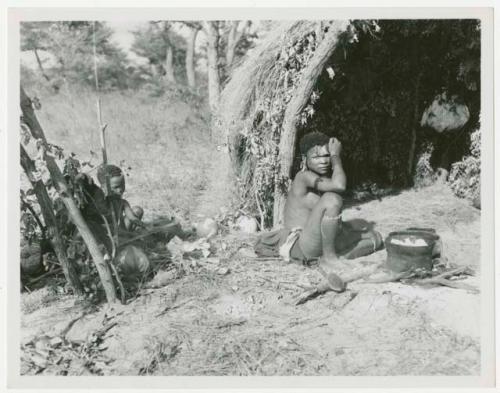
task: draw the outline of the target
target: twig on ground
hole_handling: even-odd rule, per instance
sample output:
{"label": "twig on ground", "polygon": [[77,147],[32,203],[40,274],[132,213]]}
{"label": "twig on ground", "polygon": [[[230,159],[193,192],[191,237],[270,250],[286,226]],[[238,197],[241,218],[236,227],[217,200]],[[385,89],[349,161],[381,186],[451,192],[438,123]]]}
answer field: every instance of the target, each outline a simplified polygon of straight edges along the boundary
{"label": "twig on ground", "polygon": [[277,286],[278,287],[283,285],[287,286],[286,285],[290,286],[297,287],[305,289],[312,289],[315,287],[309,287],[299,284],[295,282],[285,281],[277,281],[261,275],[255,275],[254,277],[262,279],[271,283]]}
{"label": "twig on ground", "polygon": [[365,283],[384,283],[395,282],[400,280],[404,278],[410,278],[414,275],[414,271],[404,271],[406,272],[394,273],[390,273],[384,276],[385,277],[376,278],[368,280],[365,280]]}
{"label": "twig on ground", "polygon": [[146,237],[152,234],[159,233],[174,226],[179,224],[176,222],[171,222],[173,223],[163,225],[163,226],[156,227],[149,229],[142,233],[132,238],[127,240],[120,243],[121,248],[122,247],[135,241]]}
{"label": "twig on ground", "polygon": [[[299,305],[303,304],[308,301],[313,299],[322,294],[333,290],[327,282],[324,282],[317,286],[309,289],[298,297],[295,302],[295,305]],[[360,279],[370,275],[374,273],[378,269],[383,265],[380,263],[376,263],[375,265],[356,271],[344,277],[343,280],[346,284]]]}
{"label": "twig on ground", "polygon": [[59,336],[66,340],[66,335],[75,323],[89,313],[87,312],[83,311],[85,312],[80,313],[77,317],[69,321],[67,325],[60,331]]}
{"label": "twig on ground", "polygon": [[248,321],[245,319],[239,319],[241,320],[230,321],[216,325],[215,328],[220,329],[228,327],[236,326],[240,326],[246,323]]}
{"label": "twig on ground", "polygon": [[436,278],[432,278],[416,280],[412,282],[418,285],[432,285],[432,284],[445,286],[458,289],[463,289],[470,292],[475,293],[479,293],[479,290],[475,287],[471,285],[464,283],[453,281],[444,278],[440,278],[434,277]]}
{"label": "twig on ground", "polygon": [[166,308],[156,315],[155,316],[155,317],[159,317],[163,315],[172,310],[179,308],[184,305],[188,303],[193,301],[195,299],[188,299],[183,302],[181,302],[177,304],[167,306]]}
{"label": "twig on ground", "polygon": [[57,269],[51,270],[45,273],[38,277],[32,279],[26,284],[30,285],[34,284],[39,281],[49,276],[54,275],[61,273],[62,273],[62,268]]}
{"label": "twig on ground", "polygon": [[109,264],[112,270],[114,275],[119,286],[120,292],[120,299],[122,304],[125,304],[125,290],[123,284],[116,268],[113,262],[110,262]]}
{"label": "twig on ground", "polygon": [[475,287],[471,285],[454,281],[449,280],[451,277],[464,274],[470,275],[474,275],[476,273],[468,266],[465,266],[457,268],[442,273],[434,277],[419,279],[411,280],[410,284],[425,285],[440,285],[458,289],[463,289],[473,293],[479,293],[479,290]]}
{"label": "twig on ground", "polygon": [[264,215],[263,211],[261,207],[261,201],[259,197],[257,188],[254,189],[255,193],[256,205],[257,205],[260,217],[260,229],[263,230],[264,228],[264,224],[265,220],[264,219]]}

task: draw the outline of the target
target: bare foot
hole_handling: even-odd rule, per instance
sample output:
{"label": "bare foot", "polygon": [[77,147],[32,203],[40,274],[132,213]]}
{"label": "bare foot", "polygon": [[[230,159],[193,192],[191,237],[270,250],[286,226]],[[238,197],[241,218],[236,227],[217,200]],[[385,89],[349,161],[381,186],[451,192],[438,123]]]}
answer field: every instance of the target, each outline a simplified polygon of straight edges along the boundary
{"label": "bare foot", "polygon": [[332,290],[338,292],[343,292],[346,288],[346,284],[339,275],[334,272],[338,270],[339,260],[337,259],[327,259],[322,256],[319,261],[318,269],[325,279]]}

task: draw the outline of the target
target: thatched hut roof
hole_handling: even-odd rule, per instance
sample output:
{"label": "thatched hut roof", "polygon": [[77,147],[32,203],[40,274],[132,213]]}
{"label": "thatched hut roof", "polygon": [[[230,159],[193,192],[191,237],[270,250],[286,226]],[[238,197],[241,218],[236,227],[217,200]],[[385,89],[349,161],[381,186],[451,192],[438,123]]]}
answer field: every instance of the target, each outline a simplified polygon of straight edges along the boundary
{"label": "thatched hut roof", "polygon": [[225,87],[220,98],[219,117],[225,126],[247,119],[260,101],[266,98],[276,86],[276,75],[277,59],[282,53],[284,48],[288,47],[293,43],[307,35],[318,30],[319,21],[288,21],[286,22],[278,22],[274,28],[268,33],[264,40],[246,56],[235,70],[230,80]]}
{"label": "thatched hut roof", "polygon": [[[262,224],[269,221],[277,195],[289,179],[288,174],[291,165],[279,162],[285,150],[292,150],[284,155],[293,156],[294,151],[294,134],[291,143],[292,148],[285,149],[279,146],[284,135],[283,126],[286,121],[285,112],[300,93],[297,89],[304,78],[302,74],[311,73],[307,66],[317,54],[317,50],[321,44],[325,45],[324,37],[343,32],[348,25],[348,21],[327,22],[323,21],[288,21],[277,23],[258,46],[247,55],[236,69],[222,92],[217,116],[219,132],[227,137],[230,151],[236,171],[242,185],[242,198],[250,209],[260,214]],[[293,123],[297,122],[312,92],[312,84],[301,93],[306,96],[297,113],[293,113]],[[327,52],[322,53],[325,59],[334,49],[327,48]],[[318,75],[313,72],[312,82],[313,86]],[[295,134],[295,129],[287,133]],[[280,170],[284,175],[280,176]]]}

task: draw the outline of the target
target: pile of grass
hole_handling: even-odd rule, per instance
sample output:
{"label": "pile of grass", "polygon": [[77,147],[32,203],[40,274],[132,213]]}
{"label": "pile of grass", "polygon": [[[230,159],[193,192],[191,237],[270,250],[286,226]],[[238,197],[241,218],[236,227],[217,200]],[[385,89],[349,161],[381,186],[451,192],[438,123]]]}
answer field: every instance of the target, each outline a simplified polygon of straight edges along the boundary
{"label": "pile of grass", "polygon": [[[134,91],[101,93],[102,121],[108,124],[107,131],[108,159],[110,163],[120,165],[128,175],[126,178],[127,188],[125,196],[131,203],[143,206],[146,212],[146,217],[169,214],[188,219],[190,210],[199,194],[205,187],[205,172],[211,169],[211,156],[216,147],[211,143],[208,112],[205,106],[196,104],[191,105],[167,94],[159,97],[151,97],[146,92]],[[37,115],[50,142],[61,146],[67,153],[74,152],[80,160],[88,160],[91,156],[90,151],[97,153],[94,164],[100,164],[100,135],[97,123],[96,97],[94,92],[76,88],[62,91],[58,94],[46,94],[27,85],[27,93],[40,99],[42,106]],[[88,172],[95,177],[95,170]]]}

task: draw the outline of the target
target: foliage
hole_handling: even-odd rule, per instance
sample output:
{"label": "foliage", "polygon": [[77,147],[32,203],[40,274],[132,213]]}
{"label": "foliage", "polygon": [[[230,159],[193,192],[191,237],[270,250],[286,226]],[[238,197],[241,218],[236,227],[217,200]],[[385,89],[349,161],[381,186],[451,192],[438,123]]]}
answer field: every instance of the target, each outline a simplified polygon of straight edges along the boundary
{"label": "foliage", "polygon": [[[127,87],[128,68],[128,61],[125,53],[111,41],[112,31],[104,22],[89,22],[85,21],[77,22],[56,21],[58,22],[22,22],[21,27],[21,51],[43,51],[50,57],[45,61],[40,60],[39,67],[54,89],[58,90],[65,85],[76,83],[87,85],[95,85],[93,47],[95,30],[95,42],[100,84],[103,89],[123,88]],[[44,61],[49,65],[43,66]]]}
{"label": "foliage", "polygon": [[162,76],[166,73],[165,64],[167,54],[167,50],[170,46],[173,51],[173,58],[174,74],[177,81],[181,82],[185,82],[186,78],[184,65],[186,56],[186,43],[183,37],[176,33],[173,28],[173,22],[155,22],[149,22],[146,26],[133,32],[134,38],[131,49],[135,53],[139,56],[147,59],[150,66],[147,72],[149,81],[154,81],[156,76]]}
{"label": "foliage", "polygon": [[436,179],[436,174],[434,170],[431,165],[430,160],[433,151],[433,147],[430,143],[423,150],[417,160],[415,168],[415,173],[413,179],[413,183],[416,188],[420,188],[428,186],[432,184]]}
{"label": "foliage", "polygon": [[[211,173],[215,149],[210,142],[209,118],[207,107],[197,100],[180,86],[176,86],[176,90],[167,90],[161,99],[153,98],[143,90],[126,92],[110,91],[101,93],[101,103],[103,111],[103,120],[108,123],[107,136],[108,160],[124,169],[130,165],[133,169],[132,175],[126,177],[126,198],[132,206],[139,205],[144,208],[146,221],[162,216],[175,216],[185,227],[186,221],[200,220],[194,209],[201,194],[206,191],[207,173]],[[36,111],[40,123],[48,125],[45,129],[47,139],[64,146],[62,159],[58,161],[59,167],[76,177],[78,172],[94,176],[96,167],[99,163],[99,157],[92,151],[99,151],[100,140],[95,111],[95,93],[90,89],[76,85],[68,92],[64,90],[57,94],[51,93],[43,96],[42,108]],[[81,238],[73,235],[72,228],[63,206],[49,181],[49,192],[54,202],[56,211],[62,210],[57,216],[65,232],[68,254],[74,256],[80,278],[93,295],[92,283],[96,284],[98,297],[101,292],[95,269]],[[35,141],[23,138],[30,137],[29,130],[23,128],[21,140],[31,143],[25,148],[34,159],[36,153]],[[50,180],[41,161],[37,176],[45,182]],[[31,188],[23,175],[21,182],[24,193]],[[208,206],[204,202],[198,212],[206,213]],[[27,91],[33,91],[32,86],[24,86]],[[38,213],[38,205],[35,200],[34,207]],[[78,193],[78,183],[73,189]]]}
{"label": "foliage", "polygon": [[34,190],[30,188],[26,190],[20,189],[20,205],[21,213],[20,218],[21,228],[21,234],[22,238],[28,241],[28,245],[35,241],[40,241],[43,237],[44,228],[39,225],[40,210],[34,194]]}
{"label": "foliage", "polygon": [[[236,64],[243,59],[248,50],[254,47],[256,39],[258,38],[258,34],[254,31],[250,31],[246,26],[245,30],[236,44],[234,51],[234,58],[231,66],[228,67],[226,55],[228,44],[228,39],[233,23],[238,23],[238,21],[218,21],[217,27],[218,27],[220,37],[217,50],[219,59],[218,65],[222,83],[225,83],[231,75],[231,68]],[[252,25],[248,20],[248,27]]]}
{"label": "foliage", "polygon": [[[80,161],[73,152],[67,155],[61,147],[38,140],[33,140],[36,147],[37,153],[34,161],[36,169],[32,174],[36,180],[42,181],[52,202],[58,230],[65,246],[68,259],[72,264],[76,266],[79,277],[84,289],[91,298],[103,296],[103,289],[95,265],[91,261],[89,252],[75,225],[73,224],[48,171],[44,158],[46,154],[52,155],[57,161],[62,170],[63,175],[69,187],[70,192],[78,207],[83,210],[92,203],[85,191],[83,168],[93,169],[95,165],[91,161]],[[21,234],[28,242],[44,240],[45,235],[45,229],[42,219],[40,206],[32,188],[26,190],[20,189],[21,203]],[[23,141],[25,145],[29,144],[31,139],[23,126]]]}
{"label": "foliage", "polygon": [[470,151],[470,155],[465,156],[462,160],[453,164],[448,179],[452,190],[457,196],[474,201],[480,197],[481,176],[481,134],[480,130],[477,130],[471,134]]}

